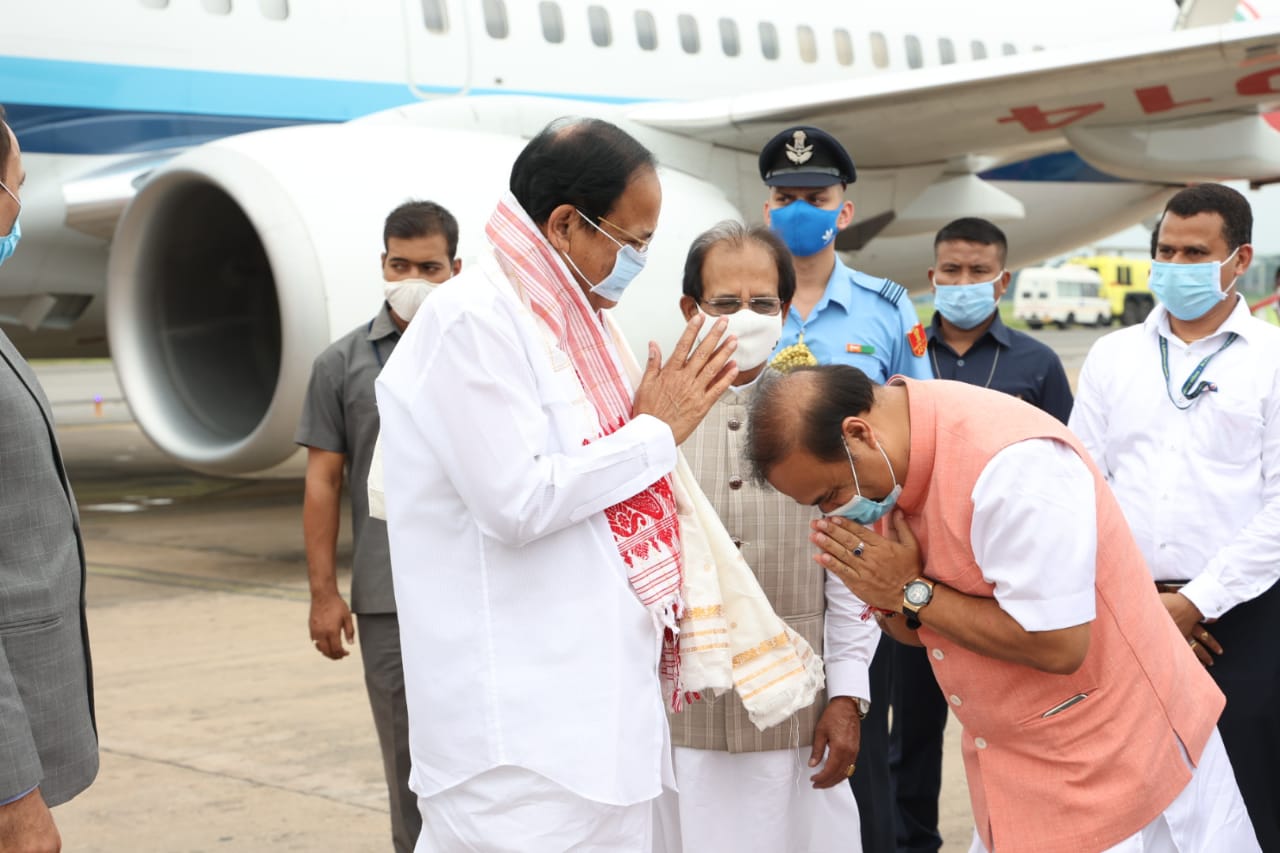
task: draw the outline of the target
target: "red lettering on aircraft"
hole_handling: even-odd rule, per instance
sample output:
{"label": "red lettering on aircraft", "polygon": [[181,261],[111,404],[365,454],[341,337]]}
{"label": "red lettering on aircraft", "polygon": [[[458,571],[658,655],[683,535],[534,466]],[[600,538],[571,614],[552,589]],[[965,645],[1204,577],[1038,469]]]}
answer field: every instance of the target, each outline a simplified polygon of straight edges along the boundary
{"label": "red lettering on aircraft", "polygon": [[1097,102],[1045,111],[1036,106],[1027,106],[1011,108],[1009,116],[998,119],[998,123],[1020,123],[1028,131],[1033,133],[1059,129],[1082,119],[1103,109],[1105,104]]}
{"label": "red lettering on aircraft", "polygon": [[1214,99],[1207,97],[1178,102],[1174,100],[1172,93],[1168,85],[1162,85],[1137,89],[1134,93],[1145,114],[1151,114],[1165,112],[1183,107],[1210,102]]}
{"label": "red lettering on aircraft", "polygon": [[[1013,107],[1007,115],[997,119],[998,124],[1017,123],[1030,133],[1058,130],[1104,110],[1106,105],[1101,101],[1047,110],[1035,105]],[[1151,115],[1213,102],[1215,98],[1209,96],[1180,101],[1176,100],[1169,84],[1135,88],[1133,92],[1144,114]],[[1280,63],[1272,67],[1252,72],[1235,81],[1236,93],[1242,97],[1262,97],[1280,94]],[[1264,115],[1269,124],[1280,131],[1280,113]],[[1259,58],[1263,61],[1276,62],[1276,56]]]}
{"label": "red lettering on aircraft", "polygon": [[1242,96],[1254,96],[1280,93],[1280,88],[1276,88],[1274,81],[1276,77],[1280,75],[1280,66],[1252,73],[1239,79],[1236,83],[1236,92]]}

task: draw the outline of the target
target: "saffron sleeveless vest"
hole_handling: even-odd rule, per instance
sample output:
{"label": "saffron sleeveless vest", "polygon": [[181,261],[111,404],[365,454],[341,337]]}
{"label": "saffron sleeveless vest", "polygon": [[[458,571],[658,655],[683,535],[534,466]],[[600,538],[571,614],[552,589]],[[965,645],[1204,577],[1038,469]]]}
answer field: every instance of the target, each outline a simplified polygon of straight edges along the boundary
{"label": "saffron sleeveless vest", "polygon": [[[1138,832],[1171,803],[1191,778],[1178,742],[1196,763],[1225,703],[1222,695],[1177,630],[1152,585],[1147,567],[1110,489],[1076,438],[1054,418],[1006,395],[958,382],[901,380],[908,391],[911,438],[909,469],[899,503],[921,545],[926,577],[968,595],[994,599],[994,587],[984,580],[970,541],[973,487],[986,465],[1001,450],[1024,439],[1047,438],[1069,445],[1092,471],[1095,487],[1097,528],[1096,609],[1086,658],[1075,674],[1056,675],[978,655],[924,627],[919,632],[940,687],[963,726],[962,747],[976,828],[992,853],[1076,853],[1103,850]],[[1043,714],[1080,693],[1087,698],[1048,718]],[[1063,522],[1046,516],[1045,526]]]}

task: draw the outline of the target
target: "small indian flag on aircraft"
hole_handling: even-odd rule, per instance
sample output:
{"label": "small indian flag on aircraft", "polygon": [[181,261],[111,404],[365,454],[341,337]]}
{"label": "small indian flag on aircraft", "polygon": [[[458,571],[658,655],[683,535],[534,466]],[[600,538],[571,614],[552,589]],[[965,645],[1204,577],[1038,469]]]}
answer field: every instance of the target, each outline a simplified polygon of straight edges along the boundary
{"label": "small indian flag on aircraft", "polygon": [[1257,20],[1261,18],[1260,14],[1253,4],[1247,0],[1242,0],[1237,5],[1234,17],[1234,21],[1244,21]]}

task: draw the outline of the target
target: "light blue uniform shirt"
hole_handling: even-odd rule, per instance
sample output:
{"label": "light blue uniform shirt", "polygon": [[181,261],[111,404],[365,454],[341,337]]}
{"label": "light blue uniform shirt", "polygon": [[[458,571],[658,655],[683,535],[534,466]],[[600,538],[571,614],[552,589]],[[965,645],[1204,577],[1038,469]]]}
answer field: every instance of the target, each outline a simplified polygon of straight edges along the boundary
{"label": "light blue uniform shirt", "polygon": [[926,339],[923,327],[918,332],[921,356],[914,355],[909,335],[920,323],[912,302],[904,287],[890,280],[871,276],[846,267],[838,257],[822,297],[803,321],[793,306],[786,319],[781,339],[773,354],[798,342],[802,331],[805,344],[821,364],[840,363],[860,368],[874,383],[882,384],[896,374],[918,379],[933,379],[924,344]]}

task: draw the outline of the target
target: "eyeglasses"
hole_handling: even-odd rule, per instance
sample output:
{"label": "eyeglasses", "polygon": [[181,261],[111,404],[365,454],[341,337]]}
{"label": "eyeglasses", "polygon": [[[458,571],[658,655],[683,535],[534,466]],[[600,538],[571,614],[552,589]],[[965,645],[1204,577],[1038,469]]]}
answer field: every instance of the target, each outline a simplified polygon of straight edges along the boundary
{"label": "eyeglasses", "polygon": [[[742,308],[744,303],[740,298],[732,297],[718,297],[711,300],[699,300],[700,304],[705,305],[712,316],[727,316],[735,314]],[[777,297],[753,297],[747,303],[749,309],[758,314],[771,316],[779,314],[782,306],[782,300]]]}
{"label": "eyeglasses", "polygon": [[[647,253],[650,241],[642,239],[600,215],[597,219],[628,238],[626,244],[642,255]],[[605,231],[585,213],[578,209],[577,211],[584,220],[598,231],[619,246],[624,244]]]}

